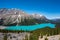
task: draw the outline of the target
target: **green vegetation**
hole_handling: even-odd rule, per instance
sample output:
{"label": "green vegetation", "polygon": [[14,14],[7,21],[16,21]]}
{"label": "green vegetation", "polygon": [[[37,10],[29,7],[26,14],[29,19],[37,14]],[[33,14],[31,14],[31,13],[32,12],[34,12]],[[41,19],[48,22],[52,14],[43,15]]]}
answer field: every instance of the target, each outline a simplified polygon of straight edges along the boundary
{"label": "green vegetation", "polygon": [[7,40],[7,34],[5,34],[4,39],[5,40]]}
{"label": "green vegetation", "polygon": [[44,27],[46,28],[38,29],[37,30],[30,32],[32,33],[31,38],[32,36],[31,40],[38,40],[38,38],[40,35],[42,39],[43,37],[43,36],[47,34],[47,36],[50,36],[60,34],[60,28],[54,28]]}
{"label": "green vegetation", "polygon": [[0,29],[0,32],[5,33],[11,33],[9,32],[13,33],[17,33],[24,32],[26,31],[20,30],[21,31],[17,30],[13,30],[15,31],[11,30],[7,30],[3,29],[5,30]]}
{"label": "green vegetation", "polygon": [[57,23],[55,27],[58,28],[60,28],[60,23]]}
{"label": "green vegetation", "polygon": [[28,35],[26,35],[25,38],[25,40],[28,40]]}
{"label": "green vegetation", "polygon": [[48,40],[46,37],[45,40]]}
{"label": "green vegetation", "polygon": [[24,19],[24,21],[21,21],[20,25],[34,25],[36,22],[36,20],[32,19]]}

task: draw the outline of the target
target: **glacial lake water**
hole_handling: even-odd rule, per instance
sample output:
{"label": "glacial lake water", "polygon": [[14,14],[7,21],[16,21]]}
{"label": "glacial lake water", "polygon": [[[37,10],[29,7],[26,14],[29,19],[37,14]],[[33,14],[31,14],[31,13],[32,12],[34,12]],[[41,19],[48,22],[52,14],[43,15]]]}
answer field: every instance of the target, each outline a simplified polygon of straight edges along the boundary
{"label": "glacial lake water", "polygon": [[9,30],[22,30],[27,31],[25,30],[31,31],[42,28],[49,26],[47,27],[55,28],[55,24],[47,23],[42,23],[44,24],[39,24],[27,26],[10,26],[4,29]]}

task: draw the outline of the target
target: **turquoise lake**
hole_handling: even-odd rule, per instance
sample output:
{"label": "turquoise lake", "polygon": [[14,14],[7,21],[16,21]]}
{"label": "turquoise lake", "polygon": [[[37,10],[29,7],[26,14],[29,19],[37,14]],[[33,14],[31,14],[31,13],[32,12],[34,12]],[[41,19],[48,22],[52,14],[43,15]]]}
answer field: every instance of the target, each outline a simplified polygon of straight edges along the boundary
{"label": "turquoise lake", "polygon": [[39,24],[27,26],[10,26],[4,29],[9,30],[22,30],[27,31],[25,30],[31,31],[42,28],[49,26],[47,27],[55,28],[55,24],[47,23],[42,23],[44,24]]}

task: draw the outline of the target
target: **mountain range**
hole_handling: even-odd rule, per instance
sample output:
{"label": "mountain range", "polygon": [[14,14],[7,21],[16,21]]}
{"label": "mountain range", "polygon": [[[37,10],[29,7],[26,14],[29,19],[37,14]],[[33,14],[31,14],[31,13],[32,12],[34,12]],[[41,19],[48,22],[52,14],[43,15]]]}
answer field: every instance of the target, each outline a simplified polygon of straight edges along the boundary
{"label": "mountain range", "polygon": [[19,9],[13,8],[9,9],[5,8],[0,8],[0,25],[31,25],[41,23],[60,23],[60,19],[52,19],[54,20],[47,19],[44,15],[36,14],[38,13],[32,14],[28,14],[25,12]]}

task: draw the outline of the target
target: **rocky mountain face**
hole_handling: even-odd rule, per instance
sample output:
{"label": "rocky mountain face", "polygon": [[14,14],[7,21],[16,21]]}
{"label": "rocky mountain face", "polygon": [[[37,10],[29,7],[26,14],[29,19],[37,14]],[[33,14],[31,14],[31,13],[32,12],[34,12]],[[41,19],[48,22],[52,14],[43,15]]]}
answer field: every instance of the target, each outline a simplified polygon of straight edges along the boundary
{"label": "rocky mountain face", "polygon": [[32,14],[34,19],[35,19],[41,23],[48,22],[50,21],[43,15],[37,14]]}
{"label": "rocky mountain face", "polygon": [[15,8],[9,9],[4,8],[0,9],[0,25],[11,25],[12,24],[16,25],[25,24],[23,23],[27,24],[31,23],[30,24],[32,23],[35,24],[37,22],[38,23],[39,21],[39,23],[43,21],[43,22],[47,22],[48,20],[45,16],[38,14],[34,14],[30,15],[21,10]]}

